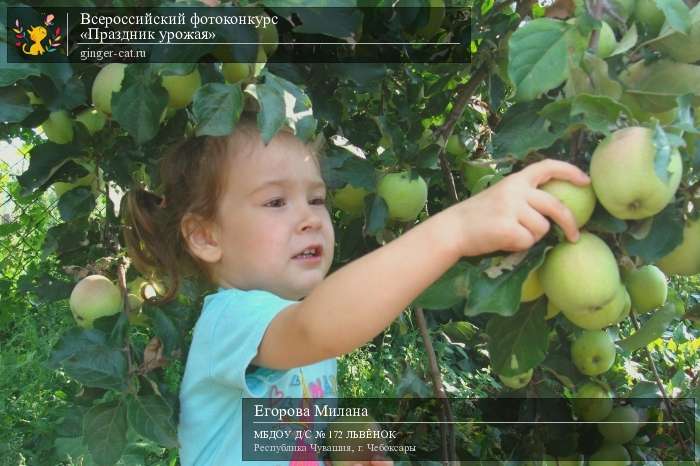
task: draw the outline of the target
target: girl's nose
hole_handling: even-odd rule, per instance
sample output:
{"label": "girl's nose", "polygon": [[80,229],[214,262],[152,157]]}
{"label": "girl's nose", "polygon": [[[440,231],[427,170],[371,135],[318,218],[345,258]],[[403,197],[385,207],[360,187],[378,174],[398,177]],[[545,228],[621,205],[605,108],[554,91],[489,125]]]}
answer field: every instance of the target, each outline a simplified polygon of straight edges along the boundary
{"label": "girl's nose", "polygon": [[318,229],[322,225],[322,221],[321,216],[319,211],[312,206],[307,203],[302,208],[300,224],[300,230],[303,231],[309,229]]}

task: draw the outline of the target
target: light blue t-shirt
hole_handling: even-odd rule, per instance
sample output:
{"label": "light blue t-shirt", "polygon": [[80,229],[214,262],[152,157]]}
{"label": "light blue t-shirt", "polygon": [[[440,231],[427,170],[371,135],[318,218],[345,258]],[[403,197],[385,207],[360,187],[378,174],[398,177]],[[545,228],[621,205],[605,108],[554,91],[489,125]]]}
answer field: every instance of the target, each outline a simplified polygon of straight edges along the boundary
{"label": "light blue t-shirt", "polygon": [[[278,370],[250,366],[268,326],[277,313],[295,302],[283,299],[267,291],[256,290],[221,289],[205,298],[202,312],[195,326],[180,392],[180,416],[178,434],[180,445],[180,458],[182,466],[222,466],[248,464],[259,466],[290,464],[286,462],[242,462],[242,397],[271,398],[315,398],[335,398],[337,394],[336,378],[337,370],[335,358],[294,369]],[[307,385],[303,391],[302,380]]]}

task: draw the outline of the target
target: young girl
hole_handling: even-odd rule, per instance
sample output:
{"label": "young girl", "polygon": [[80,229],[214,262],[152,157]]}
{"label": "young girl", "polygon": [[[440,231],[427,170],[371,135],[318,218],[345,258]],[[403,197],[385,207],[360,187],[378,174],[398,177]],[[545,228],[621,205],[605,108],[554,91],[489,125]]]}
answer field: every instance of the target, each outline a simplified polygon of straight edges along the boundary
{"label": "young girl", "polygon": [[[578,233],[571,212],[553,196],[536,188],[554,177],[581,185],[589,183],[587,175],[568,163],[549,160],[533,164],[484,191],[429,218],[390,243],[326,276],[333,261],[334,234],[317,156],[312,149],[288,132],[280,132],[265,146],[254,121],[242,119],[230,136],[193,139],[161,162],[162,199],[142,190],[128,193],[126,210],[128,251],[139,271],[156,271],[172,283],[166,299],[175,295],[183,272],[197,272],[219,290],[207,297],[194,331],[180,393],[181,411],[179,430],[181,465],[242,465],[242,397],[287,398],[336,397],[336,357],[360,347],[385,329],[415,298],[461,258],[498,251],[517,251],[529,248],[551,228],[547,216],[560,225],[570,241],[577,241]],[[304,457],[291,457],[291,464]]]}

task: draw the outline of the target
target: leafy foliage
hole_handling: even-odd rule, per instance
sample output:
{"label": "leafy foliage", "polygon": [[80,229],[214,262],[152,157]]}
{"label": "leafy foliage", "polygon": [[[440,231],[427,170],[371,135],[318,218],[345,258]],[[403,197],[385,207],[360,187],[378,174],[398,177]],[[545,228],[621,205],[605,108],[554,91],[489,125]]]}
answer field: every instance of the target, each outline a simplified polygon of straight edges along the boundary
{"label": "leafy foliage", "polygon": [[[657,171],[665,181],[671,151],[677,149],[683,160],[683,178],[673,201],[655,216],[635,222],[615,218],[600,205],[586,228],[604,238],[622,267],[656,262],[680,245],[684,223],[697,212],[700,176],[699,65],[682,62],[663,45],[683,34],[691,39],[700,7],[689,10],[684,1],[657,2],[668,25],[656,37],[632,16],[621,18],[607,7],[597,13],[587,1],[574,10],[560,1],[547,8],[532,2],[465,1],[448,11],[433,40],[449,40],[470,17],[472,62],[404,65],[377,63],[307,64],[269,63],[242,83],[226,83],[219,64],[204,58],[198,64],[144,64],[127,66],[121,89],[112,95],[112,112],[105,127],[94,134],[72,120],[73,139],[64,145],[45,140],[39,128],[53,111],[64,110],[73,117],[92,105],[89,90],[100,65],[0,65],[0,116],[3,139],[25,145],[28,167],[10,177],[6,166],[0,172],[0,194],[13,209],[0,223],[0,316],[2,344],[0,355],[0,464],[18,464],[21,456],[30,464],[176,464],[177,393],[191,333],[205,290],[188,281],[175,301],[163,306],[147,302],[135,317],[126,312],[97,320],[93,329],[76,328],[65,304],[75,281],[92,272],[130,283],[141,277],[127,263],[120,231],[120,198],[127,189],[159,186],[158,159],[172,145],[190,136],[222,136],[234,129],[243,111],[254,109],[265,142],[286,126],[304,142],[326,142],[323,176],[333,192],[348,184],[368,191],[359,218],[332,206],[337,242],[334,269],[378,248],[410,229],[411,222],[390,221],[386,202],[375,192],[382,174],[409,169],[429,182],[428,202],[418,222],[540,159],[563,159],[586,169],[601,138],[629,125],[655,129]],[[445,392],[451,397],[486,397],[504,390],[496,375],[513,376],[534,368],[533,380],[517,393],[532,398],[555,396],[568,398],[589,379],[578,372],[570,359],[570,343],[581,331],[561,314],[548,319],[546,298],[522,304],[521,293],[526,277],[546,260],[547,248],[561,239],[556,228],[526,254],[464,258],[418,296],[407,310],[370,344],[340,359],[339,388],[344,396],[431,397],[434,382],[415,309],[424,309]],[[652,418],[664,416],[642,400],[663,396],[698,398],[700,283],[696,277],[672,277],[669,304],[649,315],[634,315],[607,329],[621,350],[612,369],[596,378]],[[384,24],[369,21],[361,6],[348,12],[262,3],[272,12],[301,19],[291,37],[318,34],[339,38],[382,37]],[[483,459],[515,452],[501,428],[458,427],[455,434],[466,446],[461,459]],[[628,449],[636,461],[672,459],[684,451],[671,431],[655,436],[650,424]],[[189,74],[196,67],[203,80],[186,109],[170,110],[164,76]],[[594,430],[577,437],[565,430],[549,433],[548,452],[561,456],[592,451],[601,440]],[[612,55],[604,60],[588,49],[601,19],[609,21],[619,40]],[[401,22],[414,31],[423,30],[425,5],[401,9]],[[447,138],[454,133],[467,149],[459,155],[445,153]],[[547,415],[553,419],[572,419],[565,403]],[[426,451],[438,451],[438,440],[425,437],[421,446]],[[489,168],[476,181],[467,179],[472,166]],[[689,420],[699,416],[685,405],[678,411]],[[251,51],[237,46],[230,52],[247,57]],[[79,184],[86,175],[94,175],[95,185]],[[58,182],[72,185],[59,195]],[[544,451],[526,451],[531,457]]]}

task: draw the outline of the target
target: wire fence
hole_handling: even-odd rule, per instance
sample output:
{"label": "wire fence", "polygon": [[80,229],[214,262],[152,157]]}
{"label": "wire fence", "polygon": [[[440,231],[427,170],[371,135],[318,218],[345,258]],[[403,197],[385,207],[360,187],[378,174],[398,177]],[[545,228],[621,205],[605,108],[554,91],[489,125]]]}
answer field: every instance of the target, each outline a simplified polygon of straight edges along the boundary
{"label": "wire fence", "polygon": [[[59,209],[60,203],[59,197],[53,187],[48,187],[43,193],[24,196],[16,178],[29,168],[31,146],[19,138],[0,141],[0,280],[13,282],[17,281],[32,263],[39,264],[46,259],[42,246],[48,229],[64,222]],[[106,214],[106,203],[98,201],[91,214],[91,219],[103,219]],[[104,193],[99,193],[98,198],[104,202]],[[111,194],[112,202],[117,199]],[[36,135],[36,142],[42,143]],[[82,266],[86,264],[70,264]]]}

